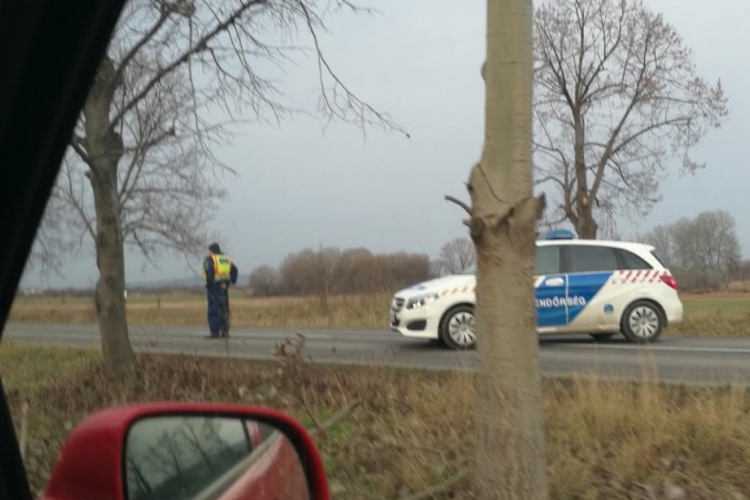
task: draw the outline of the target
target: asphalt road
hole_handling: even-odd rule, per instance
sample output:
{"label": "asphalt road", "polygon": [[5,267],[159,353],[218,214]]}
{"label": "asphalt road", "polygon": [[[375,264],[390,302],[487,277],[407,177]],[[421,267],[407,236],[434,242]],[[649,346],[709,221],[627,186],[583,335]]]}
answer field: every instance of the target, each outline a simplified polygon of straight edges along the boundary
{"label": "asphalt road", "polygon": [[[229,341],[207,339],[205,329],[199,327],[149,326],[130,326],[131,342],[137,351],[258,359],[272,359],[275,344],[300,332],[305,336],[306,353],[318,362],[369,364],[375,363],[403,367],[414,367],[434,369],[474,369],[477,364],[477,352],[454,352],[429,342],[407,339],[386,330],[338,329],[315,329],[235,328]],[[650,346],[636,346],[617,338],[599,344],[586,336],[541,337],[540,352],[542,372],[547,375],[569,375],[575,373],[620,378],[637,379],[656,376],[664,381],[704,384],[736,383],[750,386],[750,339],[663,337],[658,343]],[[10,323],[5,328],[3,338],[14,341],[75,347],[99,347],[97,325]]]}

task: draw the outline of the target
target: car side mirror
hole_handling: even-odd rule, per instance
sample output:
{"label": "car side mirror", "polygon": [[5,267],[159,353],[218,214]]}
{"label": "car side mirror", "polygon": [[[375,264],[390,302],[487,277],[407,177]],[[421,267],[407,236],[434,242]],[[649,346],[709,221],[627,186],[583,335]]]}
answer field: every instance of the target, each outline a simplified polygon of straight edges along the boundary
{"label": "car side mirror", "polygon": [[283,413],[266,408],[206,403],[161,403],[118,407],[96,412],[76,427],[65,442],[54,466],[51,478],[40,500],[96,499],[139,500],[278,500],[317,500],[330,498],[321,458],[307,431],[294,419]]}

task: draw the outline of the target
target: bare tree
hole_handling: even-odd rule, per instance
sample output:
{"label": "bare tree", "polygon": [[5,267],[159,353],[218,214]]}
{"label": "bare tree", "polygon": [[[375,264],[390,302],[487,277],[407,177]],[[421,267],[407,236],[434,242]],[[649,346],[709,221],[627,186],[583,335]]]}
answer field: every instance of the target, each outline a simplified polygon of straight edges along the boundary
{"label": "bare tree", "polygon": [[332,295],[390,292],[430,278],[430,261],[427,255],[401,252],[390,254],[375,254],[364,248],[342,250],[335,248],[323,248],[315,250],[309,248],[287,255],[279,267],[279,293],[291,295],[312,295],[320,297],[321,305],[325,303],[324,297]]}
{"label": "bare tree", "polygon": [[646,8],[640,0],[558,0],[540,4],[535,13],[535,182],[554,189],[556,194],[549,217],[554,221],[569,220],[582,238],[596,238],[600,221],[620,215],[636,218],[646,215],[659,199],[659,182],[666,174],[666,160],[676,156],[682,159],[682,171],[692,173],[705,166],[690,158],[691,150],[711,128],[719,128],[727,116],[727,101],[720,82],[713,86],[697,75],[690,51],[674,28],[662,16]]}
{"label": "bare tree", "polygon": [[655,227],[641,240],[655,247],[656,253],[664,266],[668,268],[672,268],[674,264],[674,256],[675,251],[673,243],[673,225],[662,224]]}
{"label": "bare tree", "polygon": [[334,276],[336,275],[341,257],[341,251],[337,248],[324,248],[321,246],[316,254],[314,271],[318,285],[318,295],[322,310],[326,315],[330,315],[328,299],[332,293]]}
{"label": "bare tree", "polygon": [[740,264],[738,271],[738,280],[743,281],[750,281],[750,259],[744,259]]}
{"label": "bare tree", "polygon": [[268,297],[276,294],[279,286],[279,278],[277,270],[270,266],[264,265],[258,267],[251,272],[249,278],[249,286],[252,288],[253,294],[256,294]]}
{"label": "bare tree", "polygon": [[[133,0],[127,5],[84,105],[57,188],[68,213],[75,214],[82,234],[92,237],[96,251],[99,280],[94,294],[105,365],[109,374],[128,375],[136,364],[129,340],[124,305],[124,245],[135,245],[149,258],[164,249],[191,256],[207,243],[211,218],[218,203],[225,195],[220,175],[233,172],[213,154],[213,147],[227,142],[233,124],[248,110],[256,120],[280,119],[292,113],[308,112],[287,107],[278,100],[280,94],[269,76],[263,76],[258,67],[281,67],[297,53],[317,57],[320,79],[320,112],[329,119],[402,131],[388,119],[355,96],[334,74],[318,43],[318,32],[325,29],[322,16],[342,8],[360,11],[346,0]],[[294,44],[299,33],[306,34],[312,43],[312,51]],[[214,118],[222,112],[228,120]]]}
{"label": "bare tree", "polygon": [[448,273],[452,274],[460,272],[475,264],[476,260],[476,254],[474,245],[470,238],[460,237],[449,241],[441,247],[438,264],[441,273]]}
{"label": "bare tree", "polygon": [[329,314],[328,299],[332,293],[334,285],[333,281],[342,255],[340,249],[333,247],[320,247],[317,251],[306,249],[289,255],[285,258],[280,267],[280,278],[286,290],[292,294],[307,295],[315,295],[319,298],[321,309],[325,314]]}
{"label": "bare tree", "polygon": [[532,0],[488,0],[487,25],[487,60],[482,69],[486,90],[484,149],[480,161],[472,169],[468,184],[472,207],[449,196],[470,214],[467,223],[477,254],[476,327],[479,364],[476,380],[477,404],[477,453],[475,469],[479,499],[544,499],[548,495],[544,422],[532,282],[535,253],[536,226],[544,208],[544,197],[535,198],[532,193],[532,97],[533,75],[532,30]]}
{"label": "bare tree", "polygon": [[333,288],[336,294],[357,293],[369,293],[378,290],[382,290],[386,276],[379,264],[378,259],[372,252],[365,248],[342,249],[333,279]]}
{"label": "bare tree", "polygon": [[741,249],[736,232],[735,219],[727,212],[722,210],[702,212],[693,219],[682,218],[673,223],[657,226],[643,237],[642,241],[653,245],[658,256],[662,263],[676,274],[682,286],[687,289],[694,288],[714,288],[725,287],[736,276],[741,275]]}
{"label": "bare tree", "polygon": [[710,288],[726,287],[732,275],[737,273],[741,260],[741,252],[733,217],[726,211],[719,210],[711,212],[703,212],[692,220],[683,219],[674,224],[672,231],[672,237],[675,260],[680,268],[689,272],[689,285],[693,287]]}

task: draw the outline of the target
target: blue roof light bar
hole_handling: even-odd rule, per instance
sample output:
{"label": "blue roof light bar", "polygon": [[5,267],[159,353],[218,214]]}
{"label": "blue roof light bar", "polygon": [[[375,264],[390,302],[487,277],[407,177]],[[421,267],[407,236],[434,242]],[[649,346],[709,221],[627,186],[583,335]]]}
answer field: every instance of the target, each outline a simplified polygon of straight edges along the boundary
{"label": "blue roof light bar", "polygon": [[547,232],[544,239],[549,240],[556,240],[567,239],[569,240],[577,238],[574,232],[569,230],[561,229],[556,230],[551,230]]}

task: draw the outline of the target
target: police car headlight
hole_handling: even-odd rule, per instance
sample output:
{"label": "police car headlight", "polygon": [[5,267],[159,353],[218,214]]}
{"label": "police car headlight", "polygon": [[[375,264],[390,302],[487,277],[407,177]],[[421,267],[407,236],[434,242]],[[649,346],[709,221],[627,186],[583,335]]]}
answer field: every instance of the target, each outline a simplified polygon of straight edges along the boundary
{"label": "police car headlight", "polygon": [[406,307],[408,309],[417,309],[435,301],[439,298],[439,294],[435,293],[431,293],[418,296],[409,300]]}

